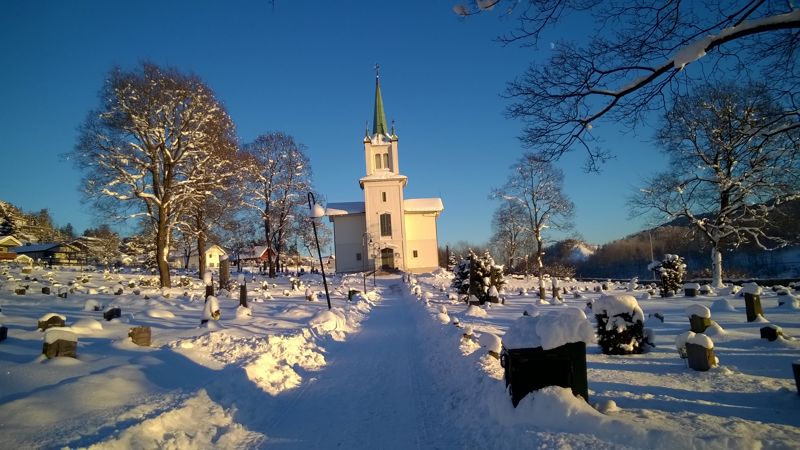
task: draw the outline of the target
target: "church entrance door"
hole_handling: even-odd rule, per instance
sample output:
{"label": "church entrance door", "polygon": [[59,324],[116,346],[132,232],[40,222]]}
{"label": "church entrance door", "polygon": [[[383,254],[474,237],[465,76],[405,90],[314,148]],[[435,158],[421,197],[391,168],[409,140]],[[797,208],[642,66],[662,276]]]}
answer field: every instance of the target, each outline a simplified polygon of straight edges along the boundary
{"label": "church entrance door", "polygon": [[394,260],[394,253],[393,249],[389,248],[385,248],[381,250],[381,268],[385,270],[390,269],[395,269]]}

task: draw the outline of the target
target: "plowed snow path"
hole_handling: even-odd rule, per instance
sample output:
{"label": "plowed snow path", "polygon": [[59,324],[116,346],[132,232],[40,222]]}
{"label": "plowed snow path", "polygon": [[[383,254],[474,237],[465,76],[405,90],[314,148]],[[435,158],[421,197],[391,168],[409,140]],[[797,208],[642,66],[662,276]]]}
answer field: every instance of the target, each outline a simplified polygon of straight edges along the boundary
{"label": "plowed snow path", "polygon": [[432,387],[430,375],[420,363],[420,353],[426,348],[419,340],[414,319],[408,309],[415,306],[401,294],[402,285],[396,280],[384,280],[392,284],[384,293],[384,300],[375,307],[360,332],[350,337],[347,342],[338,346],[328,367],[315,375],[317,379],[307,383],[305,387],[277,398],[273,415],[264,429],[258,430],[268,436],[265,447],[314,449],[333,448],[362,449],[459,448],[457,434],[441,419],[449,415],[440,413],[447,403]]}

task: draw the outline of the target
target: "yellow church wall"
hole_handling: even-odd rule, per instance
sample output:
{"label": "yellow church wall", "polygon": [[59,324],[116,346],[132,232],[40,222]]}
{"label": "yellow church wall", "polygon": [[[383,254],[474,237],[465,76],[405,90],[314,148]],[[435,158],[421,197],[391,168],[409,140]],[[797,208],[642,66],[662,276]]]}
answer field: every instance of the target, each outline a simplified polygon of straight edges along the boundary
{"label": "yellow church wall", "polygon": [[[436,214],[430,213],[405,213],[406,249],[406,267],[408,271],[415,272],[424,272],[434,270],[438,265],[437,231],[436,228]],[[414,257],[415,249],[418,255]]]}

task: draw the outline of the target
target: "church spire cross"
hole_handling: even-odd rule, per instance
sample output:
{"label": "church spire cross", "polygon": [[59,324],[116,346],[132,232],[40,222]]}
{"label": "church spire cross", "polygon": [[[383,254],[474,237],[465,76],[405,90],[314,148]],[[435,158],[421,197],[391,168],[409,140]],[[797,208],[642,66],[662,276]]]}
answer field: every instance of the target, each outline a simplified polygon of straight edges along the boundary
{"label": "church spire cross", "polygon": [[379,64],[375,64],[376,75],[376,79],[375,102],[374,106],[373,129],[372,131],[373,135],[380,133],[385,135],[388,134],[387,124],[383,106],[382,98],[381,94],[379,72],[380,68]]}

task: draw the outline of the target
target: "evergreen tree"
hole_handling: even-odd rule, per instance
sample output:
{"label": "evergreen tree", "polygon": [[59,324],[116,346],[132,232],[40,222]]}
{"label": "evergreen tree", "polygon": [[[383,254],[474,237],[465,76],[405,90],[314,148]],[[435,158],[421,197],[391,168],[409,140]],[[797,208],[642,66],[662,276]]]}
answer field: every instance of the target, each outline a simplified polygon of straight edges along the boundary
{"label": "evergreen tree", "polygon": [[660,291],[662,297],[671,297],[681,290],[684,281],[686,270],[686,265],[683,258],[680,255],[666,254],[661,262],[656,262],[650,265],[648,269],[660,272],[661,284]]}

